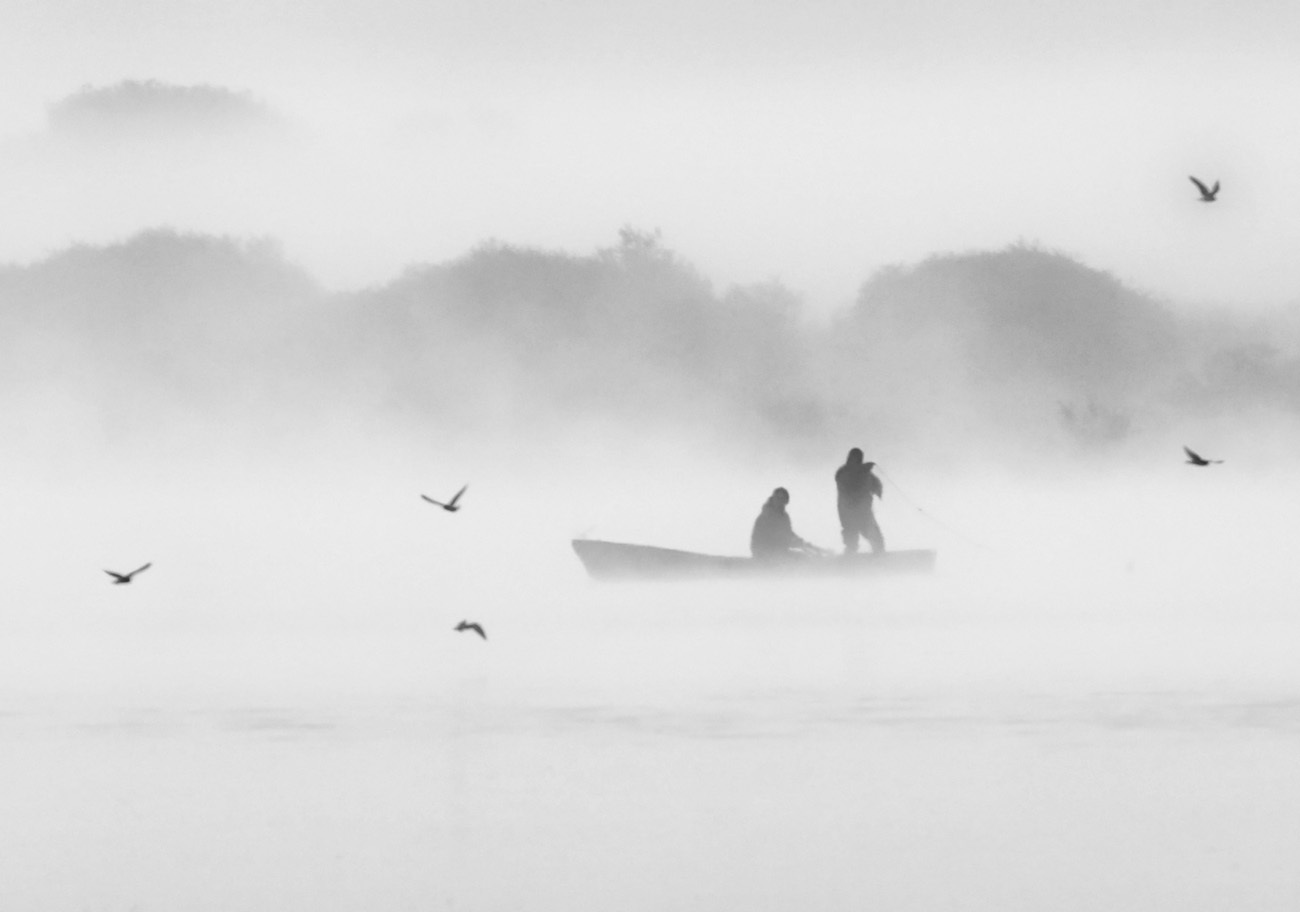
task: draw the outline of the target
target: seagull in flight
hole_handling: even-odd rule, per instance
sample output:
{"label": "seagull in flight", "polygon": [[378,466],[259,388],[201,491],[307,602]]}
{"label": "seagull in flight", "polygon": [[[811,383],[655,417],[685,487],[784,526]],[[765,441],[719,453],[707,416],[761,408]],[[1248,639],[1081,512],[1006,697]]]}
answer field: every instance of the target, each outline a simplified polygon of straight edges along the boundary
{"label": "seagull in flight", "polygon": [[1201,194],[1200,202],[1214,202],[1221,186],[1216,179],[1213,188],[1209,188],[1194,176],[1189,176],[1189,178],[1196,186]]}
{"label": "seagull in flight", "polygon": [[455,512],[460,509],[458,502],[467,489],[468,485],[464,485],[448,502],[443,503],[427,496],[423,494],[420,496],[426,501],[440,507],[449,512]]}
{"label": "seagull in flight", "polygon": [[1182,447],[1187,455],[1186,463],[1196,466],[1202,467],[1214,464],[1220,464],[1224,460],[1209,460],[1205,459],[1186,446]]}
{"label": "seagull in flight", "polygon": [[150,567],[152,563],[147,563],[142,566],[126,574],[122,574],[108,570],[103,571],[113,578],[113,585],[127,584],[131,583],[134,576],[142,572]]}
{"label": "seagull in flight", "polygon": [[453,629],[460,632],[467,631],[474,631],[486,641],[487,637],[482,627],[477,622],[471,622],[463,620]]}

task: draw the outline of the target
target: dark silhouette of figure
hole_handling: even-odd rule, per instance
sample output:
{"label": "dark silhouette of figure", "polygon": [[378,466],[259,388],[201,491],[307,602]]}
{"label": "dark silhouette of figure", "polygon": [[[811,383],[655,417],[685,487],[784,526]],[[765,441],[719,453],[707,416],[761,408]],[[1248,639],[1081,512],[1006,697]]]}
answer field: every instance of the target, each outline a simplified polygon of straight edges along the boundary
{"label": "dark silhouette of figure", "polygon": [[423,494],[420,496],[426,501],[440,507],[449,512],[457,512],[460,508],[457,502],[467,489],[467,485],[464,485],[449,501],[445,503],[438,501]]}
{"label": "dark silhouette of figure", "polygon": [[142,572],[150,567],[151,563],[146,564],[128,573],[123,574],[108,570],[103,571],[113,578],[113,585],[130,584],[134,576]]}
{"label": "dark silhouette of figure", "polygon": [[1221,464],[1224,460],[1207,460],[1196,453],[1186,446],[1183,446],[1184,450],[1187,456],[1186,463],[1196,466],[1202,467],[1214,464]]}
{"label": "dark silhouette of figure", "polygon": [[485,640],[487,639],[486,634],[482,627],[477,622],[471,622],[463,620],[453,629],[460,632],[469,631],[474,631]]}
{"label": "dark silhouette of figure", "polygon": [[845,554],[857,553],[860,536],[866,538],[873,552],[877,553],[885,551],[884,538],[873,513],[873,497],[883,497],[883,489],[880,479],[871,471],[876,463],[863,461],[863,451],[855,447],[849,451],[845,464],[836,470],[837,505],[842,531]]}
{"label": "dark silhouette of figure", "polygon": [[1201,194],[1199,201],[1208,203],[1215,201],[1221,185],[1216,181],[1213,188],[1209,188],[1202,182],[1192,175],[1188,177],[1196,186]]}
{"label": "dark silhouette of figure", "polygon": [[786,507],[789,502],[789,493],[785,488],[777,487],[763,506],[754,524],[751,536],[751,552],[754,558],[762,560],[785,560],[805,553],[819,551],[816,547],[795,534]]}

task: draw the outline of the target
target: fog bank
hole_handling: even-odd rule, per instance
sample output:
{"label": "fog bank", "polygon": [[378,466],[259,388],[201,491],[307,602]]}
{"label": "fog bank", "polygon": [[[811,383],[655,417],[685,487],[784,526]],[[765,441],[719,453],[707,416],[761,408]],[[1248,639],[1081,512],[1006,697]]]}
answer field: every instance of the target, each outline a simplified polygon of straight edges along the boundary
{"label": "fog bank", "polygon": [[[617,436],[610,429],[698,442],[724,451],[800,459],[863,444],[881,461],[1007,465],[1109,458],[1143,461],[1178,455],[1181,443],[1237,458],[1278,459],[1291,444],[1300,407],[1300,318],[1290,309],[1247,316],[1179,310],[1060,253],[1029,247],[946,255],[882,271],[865,282],[854,305],[828,319],[810,319],[795,292],[777,283],[721,289],[656,234],[624,229],[615,245],[582,255],[488,243],[450,262],[413,265],[389,283],[345,293],[328,293],[273,243],[157,230],[108,246],[78,245],[27,266],[0,268],[1,390],[13,435],[64,440],[163,435],[188,427],[252,442],[335,427],[425,433],[438,440],[563,441]],[[1248,454],[1234,443],[1250,432]]]}

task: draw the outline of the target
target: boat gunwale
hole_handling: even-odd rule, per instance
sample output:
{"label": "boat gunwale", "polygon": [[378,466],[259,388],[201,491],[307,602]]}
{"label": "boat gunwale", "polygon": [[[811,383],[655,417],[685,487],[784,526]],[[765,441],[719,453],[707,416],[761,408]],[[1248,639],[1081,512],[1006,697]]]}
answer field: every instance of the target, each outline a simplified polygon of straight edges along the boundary
{"label": "boat gunwale", "polygon": [[927,573],[932,572],[938,553],[930,549],[908,549],[876,553],[844,554],[767,561],[744,556],[708,554],[658,546],[580,538],[572,540],[571,545],[591,578],[599,580],[661,580],[741,577],[798,578],[854,577],[890,573]]}

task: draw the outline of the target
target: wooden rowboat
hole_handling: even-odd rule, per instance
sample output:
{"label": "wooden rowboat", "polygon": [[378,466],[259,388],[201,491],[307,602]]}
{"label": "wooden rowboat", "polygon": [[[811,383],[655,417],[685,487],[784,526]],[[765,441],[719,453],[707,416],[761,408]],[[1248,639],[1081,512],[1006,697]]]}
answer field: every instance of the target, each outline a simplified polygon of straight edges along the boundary
{"label": "wooden rowboat", "polygon": [[934,567],[937,552],[931,550],[906,550],[846,555],[792,555],[790,559],[760,561],[750,557],[712,555],[650,546],[576,538],[571,544],[590,576],[599,580],[657,580],[778,576],[785,577],[853,577],[890,573],[929,573]]}

